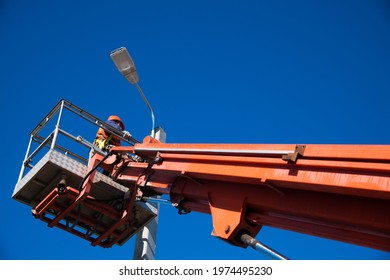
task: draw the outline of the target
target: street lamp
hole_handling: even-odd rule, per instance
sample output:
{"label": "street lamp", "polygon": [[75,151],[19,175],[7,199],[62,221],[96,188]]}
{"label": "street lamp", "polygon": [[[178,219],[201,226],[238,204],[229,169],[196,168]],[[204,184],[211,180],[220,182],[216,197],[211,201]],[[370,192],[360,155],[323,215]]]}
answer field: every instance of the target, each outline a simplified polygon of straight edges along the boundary
{"label": "street lamp", "polygon": [[152,124],[151,137],[155,138],[155,125],[154,114],[152,109],[149,103],[141,89],[138,84],[139,80],[138,74],[137,74],[135,65],[126,48],[122,47],[110,52],[110,56],[117,68],[120,72],[130,83],[135,85],[141,96],[148,107],[150,111],[152,120]]}

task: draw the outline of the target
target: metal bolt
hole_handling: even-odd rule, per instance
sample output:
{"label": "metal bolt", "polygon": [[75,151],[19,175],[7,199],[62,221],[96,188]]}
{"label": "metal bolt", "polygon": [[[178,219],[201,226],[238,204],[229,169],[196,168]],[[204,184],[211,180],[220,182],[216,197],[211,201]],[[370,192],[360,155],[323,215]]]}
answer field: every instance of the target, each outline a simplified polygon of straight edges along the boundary
{"label": "metal bolt", "polygon": [[230,231],[230,227],[231,229],[230,225],[227,225],[224,230],[227,235]]}

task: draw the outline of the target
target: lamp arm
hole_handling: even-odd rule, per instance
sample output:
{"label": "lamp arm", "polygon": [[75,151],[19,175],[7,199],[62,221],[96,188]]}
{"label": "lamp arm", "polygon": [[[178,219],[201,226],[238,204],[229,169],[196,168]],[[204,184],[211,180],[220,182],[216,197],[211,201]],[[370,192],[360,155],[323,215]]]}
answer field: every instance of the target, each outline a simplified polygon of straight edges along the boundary
{"label": "lamp arm", "polygon": [[152,124],[151,137],[155,138],[155,121],[154,114],[152,108],[149,103],[140,87],[139,87],[138,83],[135,83],[135,85],[137,89],[141,95],[141,96],[148,107],[150,111],[152,120]]}

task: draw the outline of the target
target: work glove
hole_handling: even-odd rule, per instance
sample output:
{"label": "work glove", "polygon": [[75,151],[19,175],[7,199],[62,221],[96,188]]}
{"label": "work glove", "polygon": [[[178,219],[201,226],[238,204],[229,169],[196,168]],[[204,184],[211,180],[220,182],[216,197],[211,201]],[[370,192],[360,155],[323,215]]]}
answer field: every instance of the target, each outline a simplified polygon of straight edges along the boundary
{"label": "work glove", "polygon": [[126,139],[128,139],[132,137],[132,135],[127,131],[123,131],[123,137]]}

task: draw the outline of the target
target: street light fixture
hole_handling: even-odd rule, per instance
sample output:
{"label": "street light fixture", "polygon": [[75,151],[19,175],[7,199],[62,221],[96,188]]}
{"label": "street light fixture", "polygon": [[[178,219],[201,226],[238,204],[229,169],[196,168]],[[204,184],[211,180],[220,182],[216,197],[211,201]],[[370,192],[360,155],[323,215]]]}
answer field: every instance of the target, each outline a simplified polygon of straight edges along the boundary
{"label": "street light fixture", "polygon": [[155,138],[155,125],[154,114],[152,109],[149,103],[141,89],[138,84],[139,82],[139,78],[136,69],[135,65],[126,48],[122,47],[115,50],[110,53],[110,56],[117,68],[120,72],[130,83],[135,85],[141,96],[148,107],[150,111],[152,120],[152,124],[151,137]]}

